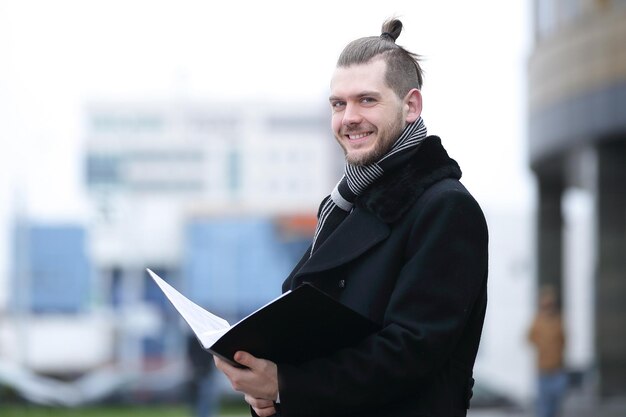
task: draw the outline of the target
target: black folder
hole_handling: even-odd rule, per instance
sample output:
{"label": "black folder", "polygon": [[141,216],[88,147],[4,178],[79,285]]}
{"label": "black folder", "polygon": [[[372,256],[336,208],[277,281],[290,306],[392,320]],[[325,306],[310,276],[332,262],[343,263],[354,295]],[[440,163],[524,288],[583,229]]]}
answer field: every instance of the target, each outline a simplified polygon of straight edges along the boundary
{"label": "black folder", "polygon": [[181,309],[179,299],[176,303],[168,293],[175,292],[188,303],[194,305],[196,309],[205,310],[191,302],[171,287],[155,274],[149,271],[155,281],[188,323],[205,349],[235,366],[241,366],[232,359],[236,351],[246,351],[258,358],[268,359],[276,363],[296,364],[320,357],[326,356],[339,349],[356,344],[371,334],[379,330],[380,326],[369,319],[337,301],[310,284],[304,284],[272,301],[232,326],[225,327],[216,341],[206,339],[195,327]]}

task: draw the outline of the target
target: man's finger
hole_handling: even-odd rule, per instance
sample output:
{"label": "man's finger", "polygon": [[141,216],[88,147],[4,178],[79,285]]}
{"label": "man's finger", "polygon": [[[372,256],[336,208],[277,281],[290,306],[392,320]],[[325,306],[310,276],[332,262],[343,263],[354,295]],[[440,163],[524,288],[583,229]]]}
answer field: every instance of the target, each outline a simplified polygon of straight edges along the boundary
{"label": "man's finger", "polygon": [[223,372],[226,373],[229,364],[216,356],[214,356],[214,362],[217,368]]}
{"label": "man's finger", "polygon": [[234,358],[235,361],[251,369],[253,369],[255,364],[257,360],[254,356],[246,352],[242,351],[239,351],[235,353]]}
{"label": "man's finger", "polygon": [[246,402],[251,406],[254,408],[264,409],[263,408],[273,407],[274,405],[273,401],[264,399],[256,398],[246,394],[244,397]]}
{"label": "man's finger", "polygon": [[232,366],[227,362],[215,356],[214,357],[215,365],[227,378],[233,382],[233,378],[236,373],[238,369]]}
{"label": "man's finger", "polygon": [[276,412],[273,401],[262,399],[256,398],[246,394],[244,397],[246,402],[252,407],[256,414],[260,417],[266,417],[274,415]]}
{"label": "man's finger", "polygon": [[254,410],[256,414],[260,417],[268,417],[272,416],[276,414],[276,411],[274,407],[272,407],[274,406],[262,409],[257,409],[253,407]]}

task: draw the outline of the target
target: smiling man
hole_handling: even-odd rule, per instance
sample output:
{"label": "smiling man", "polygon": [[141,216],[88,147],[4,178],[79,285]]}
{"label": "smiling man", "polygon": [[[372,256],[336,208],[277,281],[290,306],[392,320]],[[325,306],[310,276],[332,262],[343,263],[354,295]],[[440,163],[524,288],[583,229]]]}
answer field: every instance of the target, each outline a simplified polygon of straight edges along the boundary
{"label": "smiling man", "polygon": [[422,117],[422,73],[417,56],[394,43],[403,28],[397,19],[385,22],[380,36],[357,39],[346,46],[339,59],[331,83],[332,128],[336,139],[345,152],[345,174],[320,207],[316,232],[311,246],[283,284],[283,292],[309,282],[344,304],[380,324],[381,330],[352,346],[338,350],[327,356],[297,364],[276,363],[239,351],[234,358],[246,368],[235,368],[216,358],[216,364],[229,379],[234,389],[243,393],[254,414],[262,417],[278,414],[286,417],[307,416],[447,416],[465,416],[469,406],[473,383],[473,367],[479,344],[487,304],[487,227],[480,207],[460,182],[461,172],[457,163],[448,156],[438,137],[428,136]]}

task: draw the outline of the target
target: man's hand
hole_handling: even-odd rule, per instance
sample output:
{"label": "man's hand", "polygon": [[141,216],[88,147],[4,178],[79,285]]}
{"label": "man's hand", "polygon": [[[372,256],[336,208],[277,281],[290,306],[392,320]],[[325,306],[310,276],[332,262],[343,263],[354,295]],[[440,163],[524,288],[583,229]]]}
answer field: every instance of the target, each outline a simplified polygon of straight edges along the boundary
{"label": "man's hand", "polygon": [[228,378],[234,390],[244,393],[246,401],[260,417],[265,417],[273,415],[276,411],[273,402],[278,398],[278,383],[277,368],[276,364],[270,361],[257,358],[247,352],[239,351],[234,356],[235,361],[248,368],[244,369],[234,367],[217,357],[214,357],[215,364]]}
{"label": "man's hand", "polygon": [[273,401],[255,398],[248,395],[244,396],[246,402],[250,405],[256,414],[260,417],[268,417],[273,416],[276,412],[275,406]]}

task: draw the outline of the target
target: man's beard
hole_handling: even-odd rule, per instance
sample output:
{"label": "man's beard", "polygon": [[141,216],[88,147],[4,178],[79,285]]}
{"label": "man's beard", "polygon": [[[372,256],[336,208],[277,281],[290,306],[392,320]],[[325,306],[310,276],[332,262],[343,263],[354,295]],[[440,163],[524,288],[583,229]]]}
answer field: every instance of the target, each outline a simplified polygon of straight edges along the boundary
{"label": "man's beard", "polygon": [[[374,147],[370,152],[351,157],[345,146],[340,142],[339,142],[343,149],[346,157],[346,160],[349,164],[362,166],[374,164],[381,159],[392,147],[401,134],[405,126],[402,113],[399,113],[396,119],[392,121],[381,129],[377,129],[377,133],[378,137]],[[355,130],[355,132],[359,130],[358,126]]]}

